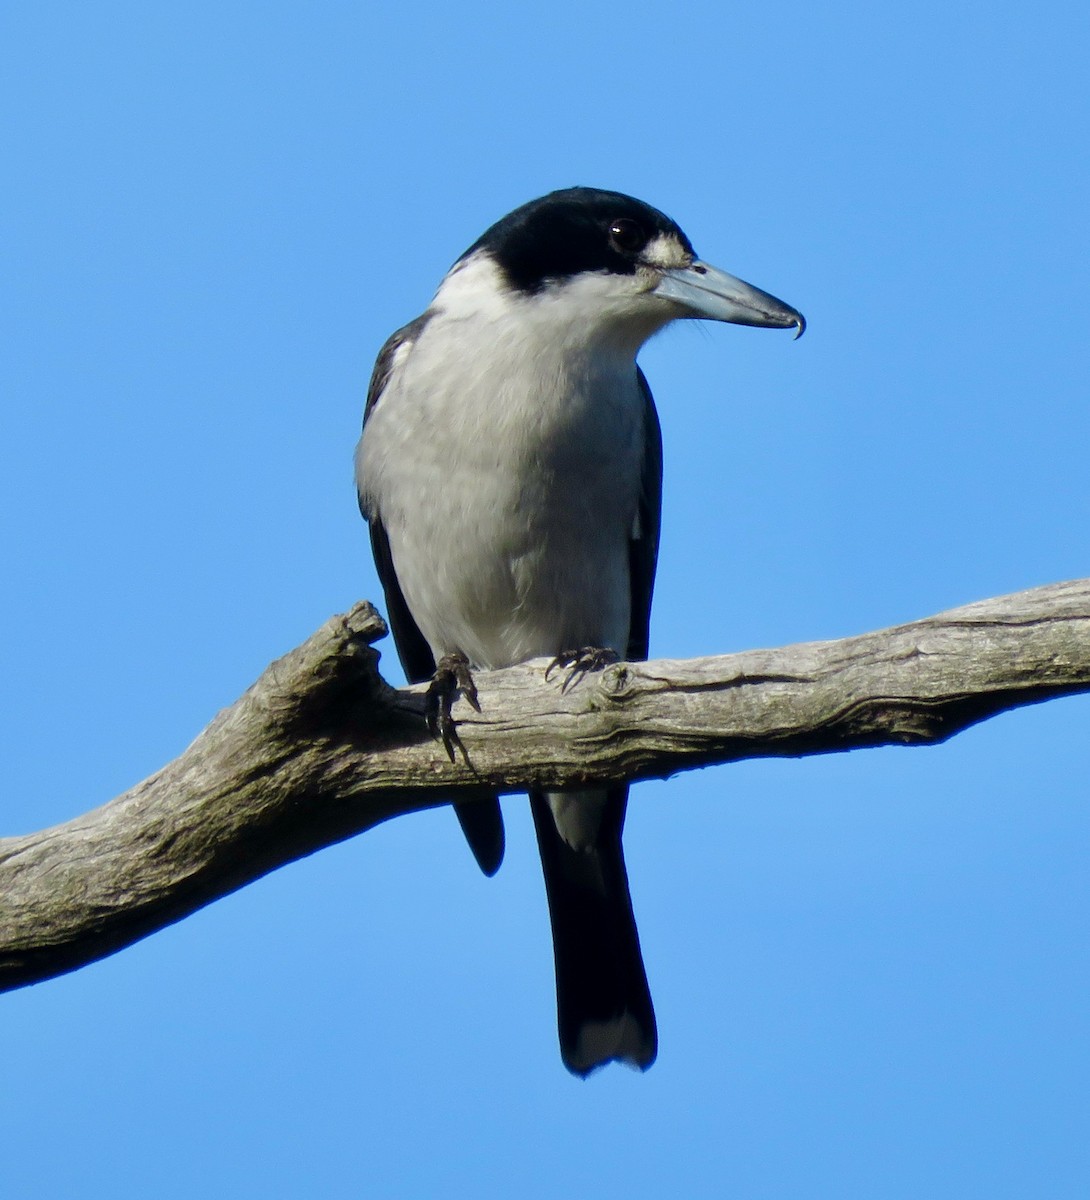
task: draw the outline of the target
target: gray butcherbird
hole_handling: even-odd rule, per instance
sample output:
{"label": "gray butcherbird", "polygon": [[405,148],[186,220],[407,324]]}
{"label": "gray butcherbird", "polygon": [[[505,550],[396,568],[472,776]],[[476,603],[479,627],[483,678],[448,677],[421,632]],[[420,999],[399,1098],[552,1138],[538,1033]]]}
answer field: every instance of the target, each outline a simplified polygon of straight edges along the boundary
{"label": "gray butcherbird", "polygon": [[[661,440],[653,399],[635,357],[646,340],[676,318],[703,318],[754,326],[805,329],[803,316],[777,299],[697,259],[687,235],[666,215],[622,193],[572,187],[527,203],[492,226],[449,270],[427,310],[387,340],[374,369],[356,461],[356,477],[396,645],[409,681],[431,680],[432,724],[451,752],[450,701],[459,692],[476,703],[470,668],[496,669],[545,655],[578,672],[613,658],[645,659],[660,521]],[[631,904],[621,840],[628,788],[623,786],[530,794],[553,931],[560,1043],[564,1062],[578,1076],[616,1059],[646,1070],[657,1054],[657,1031]],[[495,796],[455,805],[470,844],[487,875],[497,870],[503,855],[503,825]]]}

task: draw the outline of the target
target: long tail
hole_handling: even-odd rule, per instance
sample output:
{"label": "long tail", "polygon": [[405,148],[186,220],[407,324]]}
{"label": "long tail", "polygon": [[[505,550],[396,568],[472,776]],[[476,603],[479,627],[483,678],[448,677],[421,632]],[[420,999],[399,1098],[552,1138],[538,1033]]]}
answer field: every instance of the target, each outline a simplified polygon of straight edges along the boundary
{"label": "long tail", "polygon": [[624,786],[603,791],[531,793],[531,804],[543,868],[552,929],[556,977],[559,1036],[563,1061],[569,1070],[581,1077],[614,1059],[647,1070],[657,1055],[657,1030],[631,902],[621,840],[628,789]]}

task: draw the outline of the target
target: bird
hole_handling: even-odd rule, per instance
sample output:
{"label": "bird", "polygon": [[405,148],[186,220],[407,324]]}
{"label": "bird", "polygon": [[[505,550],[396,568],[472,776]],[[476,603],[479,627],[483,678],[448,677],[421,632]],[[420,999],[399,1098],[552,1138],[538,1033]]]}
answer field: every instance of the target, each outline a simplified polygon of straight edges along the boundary
{"label": "bird", "polygon": [[[453,264],[424,312],[394,333],[381,349],[371,379],[355,461],[358,502],[366,521],[397,652],[410,683],[428,682],[429,725],[453,756],[458,737],[449,706],[460,697],[480,708],[472,673],[548,657],[570,685],[612,660],[646,660],[660,526],[663,445],[654,400],[636,356],[648,338],[679,318],[805,331],[805,319],[793,307],[697,258],[687,234],[663,212],[620,192],[572,186],[529,201],[491,225]],[[552,930],[560,1053],[567,1070],[582,1078],[613,1060],[645,1071],[658,1055],[657,1027],[632,905],[622,845],[627,784],[529,792]],[[480,868],[494,874],[505,853],[499,798],[489,793],[454,805]]]}

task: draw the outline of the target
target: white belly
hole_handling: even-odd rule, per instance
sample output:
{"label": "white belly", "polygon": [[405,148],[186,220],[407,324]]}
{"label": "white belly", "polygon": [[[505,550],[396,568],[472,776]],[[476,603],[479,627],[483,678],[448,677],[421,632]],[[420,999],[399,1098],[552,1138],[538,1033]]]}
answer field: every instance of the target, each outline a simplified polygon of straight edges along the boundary
{"label": "white belly", "polygon": [[443,330],[429,327],[367,421],[357,459],[357,475],[368,504],[385,525],[401,589],[416,621],[436,656],[459,649],[478,667],[493,668],[585,645],[608,646],[624,654],[630,622],[629,547],[638,508],[644,445],[644,402],[631,356],[614,364],[596,362],[596,374],[558,353],[556,364],[528,363],[512,346],[509,356],[491,355],[487,364],[442,353]]}

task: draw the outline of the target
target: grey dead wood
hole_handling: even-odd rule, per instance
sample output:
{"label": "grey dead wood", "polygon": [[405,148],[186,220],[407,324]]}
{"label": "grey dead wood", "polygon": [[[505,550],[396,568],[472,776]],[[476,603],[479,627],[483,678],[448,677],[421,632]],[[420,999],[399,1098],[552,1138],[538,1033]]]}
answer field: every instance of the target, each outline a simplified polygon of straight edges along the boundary
{"label": "grey dead wood", "polygon": [[324,624],[308,641],[271,665],[237,703],[220,713],[181,756],[120,797],[67,823],[31,835],[0,839],[0,989],[10,989],[49,978],[109,954],[284,864],[399,815],[432,806],[486,785],[503,792],[668,775],[681,770],[755,757],[808,755],[870,746],[932,744],[1002,710],[1090,689],[1090,580],[1078,580],[984,601],[906,625],[846,639],[691,660],[617,664],[566,689],[544,678],[544,660],[477,677],[482,713],[456,707],[465,754],[452,764],[424,729],[422,688],[395,691],[381,679],[374,642],[386,632],[380,615],[366,602]]}

